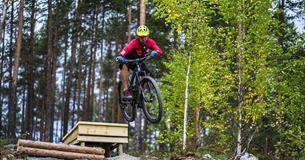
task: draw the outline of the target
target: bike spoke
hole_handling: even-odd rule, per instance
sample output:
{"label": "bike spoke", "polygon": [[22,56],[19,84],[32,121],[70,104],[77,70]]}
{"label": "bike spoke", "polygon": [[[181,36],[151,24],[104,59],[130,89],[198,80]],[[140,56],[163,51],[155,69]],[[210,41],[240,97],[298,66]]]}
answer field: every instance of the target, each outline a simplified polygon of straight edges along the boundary
{"label": "bike spoke", "polygon": [[143,94],[143,106],[144,112],[147,118],[150,122],[155,123],[159,122],[161,119],[163,110],[162,105],[161,99],[160,92],[155,82],[151,82],[155,80],[148,78],[150,79],[145,79],[142,84]]}

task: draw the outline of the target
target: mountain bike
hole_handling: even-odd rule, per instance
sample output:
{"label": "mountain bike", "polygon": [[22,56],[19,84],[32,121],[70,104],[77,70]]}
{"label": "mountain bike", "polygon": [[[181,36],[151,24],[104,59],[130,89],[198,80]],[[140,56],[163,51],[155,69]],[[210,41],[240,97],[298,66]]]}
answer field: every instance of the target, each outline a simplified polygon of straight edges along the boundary
{"label": "mountain bike", "polygon": [[121,80],[118,85],[119,100],[119,104],[122,111],[123,117],[127,120],[125,121],[131,122],[135,120],[136,116],[136,112],[137,108],[141,108],[143,110],[144,114],[148,121],[152,123],[156,123],[160,122],[163,114],[163,107],[161,95],[160,90],[155,80],[151,77],[143,70],[140,68],[141,64],[148,60],[152,58],[150,55],[145,57],[136,59],[128,60],[128,59],[124,62],[126,65],[133,64],[137,67],[133,71],[133,73],[129,76],[128,81],[128,89],[133,98],[129,100],[123,99],[123,88]]}

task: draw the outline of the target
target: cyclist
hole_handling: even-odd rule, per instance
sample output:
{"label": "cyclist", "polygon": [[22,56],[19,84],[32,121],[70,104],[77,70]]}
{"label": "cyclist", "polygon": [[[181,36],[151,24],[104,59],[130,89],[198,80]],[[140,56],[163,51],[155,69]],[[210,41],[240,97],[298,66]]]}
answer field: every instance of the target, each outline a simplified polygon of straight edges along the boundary
{"label": "cyclist", "polygon": [[[128,70],[131,69],[133,70],[136,66],[134,65],[128,65],[128,67],[125,63],[124,65],[125,59],[135,59],[144,57],[149,54],[153,57],[157,56],[161,57],[163,53],[154,40],[149,37],[149,30],[145,25],[141,25],[137,28],[136,33],[136,38],[132,40],[119,52],[119,56],[117,56],[116,60],[120,63],[119,67],[121,71],[121,78],[123,87],[123,91],[124,95],[123,99],[132,99],[132,95],[129,93],[127,84],[128,74]],[[140,68],[146,71],[146,73],[149,73],[149,71],[145,65],[143,62]]]}

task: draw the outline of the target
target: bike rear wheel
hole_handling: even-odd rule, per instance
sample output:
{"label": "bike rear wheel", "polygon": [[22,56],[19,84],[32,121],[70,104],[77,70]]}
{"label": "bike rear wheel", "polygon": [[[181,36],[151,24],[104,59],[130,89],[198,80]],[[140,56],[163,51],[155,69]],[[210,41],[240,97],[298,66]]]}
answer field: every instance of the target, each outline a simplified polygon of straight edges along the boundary
{"label": "bike rear wheel", "polygon": [[143,111],[148,121],[149,121],[152,123],[158,123],[161,121],[163,113],[163,107],[161,95],[160,90],[156,82],[152,77],[146,76],[141,80],[141,85],[143,90],[143,94],[141,95]]}
{"label": "bike rear wheel", "polygon": [[133,100],[129,101],[123,100],[123,97],[124,95],[122,82],[120,81],[118,84],[119,101],[119,105],[122,111],[122,114],[125,120],[129,122],[130,122],[134,121],[135,117],[135,107],[132,106],[134,106],[134,102]]}

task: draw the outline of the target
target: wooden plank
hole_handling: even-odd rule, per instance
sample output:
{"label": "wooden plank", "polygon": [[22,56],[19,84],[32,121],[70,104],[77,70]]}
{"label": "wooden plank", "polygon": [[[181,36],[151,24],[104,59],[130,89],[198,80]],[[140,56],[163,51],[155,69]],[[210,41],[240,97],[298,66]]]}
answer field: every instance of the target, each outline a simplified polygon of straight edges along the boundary
{"label": "wooden plank", "polygon": [[77,139],[78,141],[83,142],[93,142],[108,143],[128,143],[128,138],[126,137],[111,137],[95,136],[85,136],[79,135]]}
{"label": "wooden plank", "polygon": [[72,130],[73,131],[67,134],[66,135],[63,139],[63,143],[67,144],[71,144],[71,142],[77,139],[78,131],[78,127],[76,127]]}
{"label": "wooden plank", "polygon": [[71,140],[70,144],[75,145],[79,144],[80,142],[76,139],[72,141]]}
{"label": "wooden plank", "polygon": [[70,137],[70,134],[76,130],[78,126],[81,122],[80,120],[67,134],[63,137],[63,142],[69,135]]}
{"label": "wooden plank", "polygon": [[85,125],[81,124],[79,127],[78,134],[81,135],[88,135],[103,136],[120,137],[128,137],[128,128],[123,127],[119,126],[109,126],[93,125],[95,126],[89,125]]}
{"label": "wooden plank", "polygon": [[76,124],[81,125],[79,124],[84,125],[90,125],[105,126],[111,126],[124,127],[128,128],[128,124],[115,123],[111,123],[97,122],[92,122],[84,121],[80,121]]}

